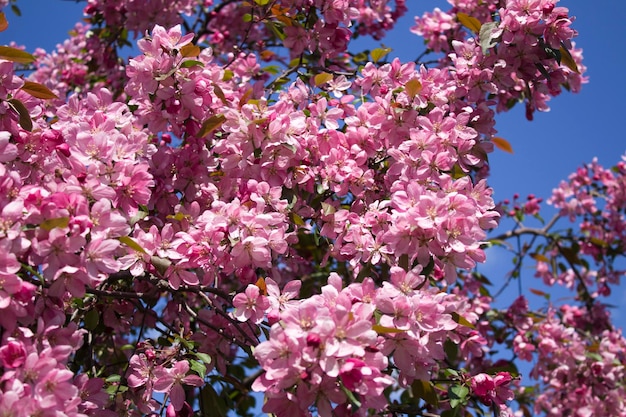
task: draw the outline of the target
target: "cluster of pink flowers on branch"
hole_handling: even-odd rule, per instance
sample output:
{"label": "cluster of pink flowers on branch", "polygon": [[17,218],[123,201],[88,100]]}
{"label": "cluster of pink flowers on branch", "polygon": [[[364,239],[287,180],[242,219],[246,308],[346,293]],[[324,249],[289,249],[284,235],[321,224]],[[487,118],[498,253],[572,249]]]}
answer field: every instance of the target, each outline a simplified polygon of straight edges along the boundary
{"label": "cluster of pink flowers on branch", "polygon": [[[562,415],[565,410],[576,410],[580,416],[605,415],[623,415],[626,372],[623,353],[626,342],[621,330],[613,328],[609,307],[601,299],[611,294],[611,288],[619,284],[626,271],[620,268],[624,255],[623,232],[626,219],[624,215],[624,183],[626,176],[624,157],[613,168],[605,168],[595,160],[580,168],[556,188],[548,202],[559,210],[552,219],[539,228],[525,227],[526,215],[531,215],[540,220],[538,201],[531,195],[523,207],[514,199],[515,207],[507,214],[517,222],[516,228],[500,236],[502,238],[530,236],[515,252],[518,259],[513,275],[519,277],[523,258],[530,255],[536,264],[535,276],[548,286],[560,285],[574,292],[575,301],[560,305],[550,300],[550,294],[536,289],[530,291],[545,298],[549,301],[544,311],[530,311],[528,300],[523,296],[519,297],[503,315],[504,325],[514,330],[512,340],[507,344],[520,359],[534,362],[530,377],[538,381],[537,387],[526,387],[523,396],[535,398],[526,409],[534,408],[535,412],[551,416]],[[560,232],[555,231],[560,219],[573,225]]]}
{"label": "cluster of pink flowers on branch", "polygon": [[[468,1],[450,1],[454,6],[448,13],[438,9],[417,19],[413,31],[426,39],[427,44],[433,51],[443,53],[438,65],[448,67],[452,64],[457,71],[457,81],[465,90],[464,95],[471,97],[488,95],[489,99],[497,101],[497,111],[505,111],[520,101],[525,101],[527,118],[531,119],[534,111],[544,111],[549,109],[547,102],[554,96],[560,94],[562,88],[576,92],[587,79],[581,76],[585,69],[581,62],[581,52],[571,40],[577,34],[571,26],[573,19],[568,14],[568,8],[557,6],[558,0],[512,0],[506,1],[491,0],[482,2]],[[469,29],[475,36],[467,38],[466,33]]]}
{"label": "cluster of pink flowers on branch", "polygon": [[[497,226],[500,216],[487,183],[487,154],[493,148],[494,114],[522,99],[538,110],[565,85],[575,91],[584,80],[580,51],[571,48],[571,18],[551,1],[457,2],[449,14],[438,12],[417,24],[432,49],[446,53],[436,69],[394,59],[380,63],[387,50],[371,51],[372,61],[362,65],[347,49],[353,35],[382,36],[406,10],[404,1],[149,1],[89,1],[85,9],[92,26],[79,25],[55,53],[29,53],[10,46],[0,50],[0,308],[0,407],[14,408],[19,416],[60,412],[70,416],[162,413],[181,416],[230,408],[245,415],[256,406],[250,390],[265,392],[264,411],[279,415],[367,415],[393,412],[453,414],[487,405],[506,415],[517,381],[514,368],[503,368],[489,350],[506,339],[490,324],[491,299],[483,281],[468,273],[485,260],[486,233]],[[624,219],[611,217],[604,230],[593,222],[585,229],[614,249],[617,237],[606,236]],[[527,322],[521,313],[507,323],[527,345],[515,341],[520,358],[527,359],[533,341],[516,325]],[[128,31],[143,36],[137,43],[140,53],[125,63],[115,49],[128,43]],[[599,168],[594,170],[619,205],[618,184]],[[34,65],[29,77],[16,76],[16,65]],[[538,201],[531,200],[521,212],[536,214]],[[542,336],[544,327],[526,328]]]}

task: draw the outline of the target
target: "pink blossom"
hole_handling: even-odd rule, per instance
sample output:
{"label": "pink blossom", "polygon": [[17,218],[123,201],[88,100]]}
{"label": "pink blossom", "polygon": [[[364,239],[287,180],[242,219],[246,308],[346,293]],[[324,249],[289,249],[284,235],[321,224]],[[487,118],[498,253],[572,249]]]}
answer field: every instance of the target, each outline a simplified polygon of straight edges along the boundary
{"label": "pink blossom", "polygon": [[237,294],[233,299],[233,305],[235,308],[234,316],[240,321],[246,321],[250,320],[255,323],[258,323],[263,320],[265,311],[270,307],[270,302],[268,298],[260,293],[259,287],[250,283],[246,288],[244,293]]}
{"label": "pink blossom", "polygon": [[0,360],[5,368],[16,368],[21,366],[25,362],[26,356],[26,350],[23,344],[19,341],[13,340],[9,340],[8,343],[0,347]]}
{"label": "pink blossom", "polygon": [[196,375],[192,374],[187,375],[189,371],[189,363],[185,360],[176,362],[172,368],[158,370],[158,372],[155,376],[154,385],[154,391],[169,394],[170,401],[176,411],[180,410],[184,407],[185,395],[183,385],[200,386],[204,384],[203,379]]}

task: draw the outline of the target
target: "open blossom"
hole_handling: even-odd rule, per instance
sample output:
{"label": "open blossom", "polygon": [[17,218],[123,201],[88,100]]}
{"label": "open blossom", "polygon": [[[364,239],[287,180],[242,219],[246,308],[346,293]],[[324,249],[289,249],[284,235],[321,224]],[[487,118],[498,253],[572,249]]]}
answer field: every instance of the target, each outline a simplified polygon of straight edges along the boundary
{"label": "open blossom", "polygon": [[499,372],[494,378],[490,375],[482,373],[472,377],[471,382],[471,387],[474,394],[477,395],[482,402],[487,405],[494,403],[498,405],[502,404],[514,398],[513,392],[509,387],[511,380],[511,375],[506,372]]}
{"label": "open blossom", "polygon": [[263,319],[265,312],[270,306],[270,300],[264,295],[262,295],[258,286],[253,284],[249,284],[243,293],[236,294],[233,300],[233,305],[235,308],[234,316],[240,321],[246,321],[250,320],[255,323],[259,323]]}
{"label": "open blossom", "polygon": [[175,363],[173,367],[169,368],[160,368],[156,371],[154,383],[154,391],[164,393],[168,393],[171,403],[177,411],[182,409],[185,401],[185,393],[182,385],[200,386],[205,382],[198,375],[188,374],[190,368],[188,361],[182,360]]}

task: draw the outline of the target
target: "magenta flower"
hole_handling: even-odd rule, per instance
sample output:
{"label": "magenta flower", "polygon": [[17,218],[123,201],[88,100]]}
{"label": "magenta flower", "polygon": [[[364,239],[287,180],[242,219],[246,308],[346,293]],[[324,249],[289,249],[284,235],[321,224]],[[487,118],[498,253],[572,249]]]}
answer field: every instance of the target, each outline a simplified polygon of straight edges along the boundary
{"label": "magenta flower", "polygon": [[503,404],[507,401],[514,399],[514,392],[508,387],[512,379],[510,374],[505,372],[500,372],[494,377],[484,373],[478,374],[472,377],[471,382],[471,387],[474,394],[486,405],[490,405],[494,403],[498,405]]}
{"label": "magenta flower", "polygon": [[2,363],[2,366],[6,368],[16,368],[21,366],[25,362],[26,356],[26,350],[23,344],[19,341],[13,340],[9,340],[4,346],[0,347],[0,363]]}

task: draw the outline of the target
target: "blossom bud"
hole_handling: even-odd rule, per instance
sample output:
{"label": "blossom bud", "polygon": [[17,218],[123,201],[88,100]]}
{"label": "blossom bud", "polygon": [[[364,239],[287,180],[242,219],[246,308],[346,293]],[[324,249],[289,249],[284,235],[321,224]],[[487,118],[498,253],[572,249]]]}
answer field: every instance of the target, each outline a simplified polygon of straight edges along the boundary
{"label": "blossom bud", "polygon": [[319,335],[315,333],[309,333],[306,340],[307,342],[307,346],[317,348],[319,347],[321,343],[321,339]]}

